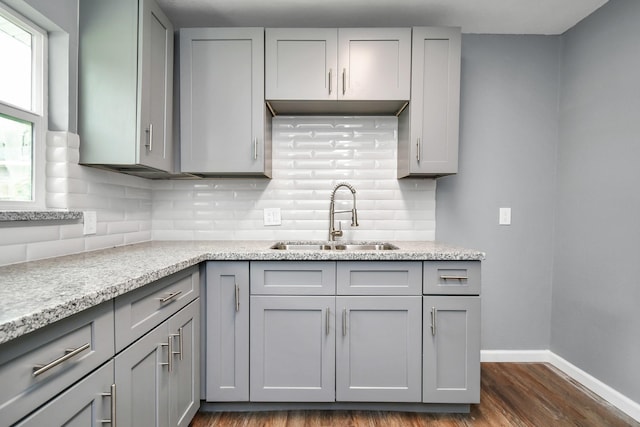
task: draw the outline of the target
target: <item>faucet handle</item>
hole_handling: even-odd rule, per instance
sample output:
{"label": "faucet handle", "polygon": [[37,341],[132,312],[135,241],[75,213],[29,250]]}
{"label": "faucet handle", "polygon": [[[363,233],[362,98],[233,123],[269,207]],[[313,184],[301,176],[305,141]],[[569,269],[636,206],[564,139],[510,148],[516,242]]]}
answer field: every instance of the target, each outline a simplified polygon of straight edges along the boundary
{"label": "faucet handle", "polygon": [[333,229],[331,234],[335,237],[342,237],[343,235],[342,227],[341,225],[341,221],[338,221],[338,228],[337,230]]}

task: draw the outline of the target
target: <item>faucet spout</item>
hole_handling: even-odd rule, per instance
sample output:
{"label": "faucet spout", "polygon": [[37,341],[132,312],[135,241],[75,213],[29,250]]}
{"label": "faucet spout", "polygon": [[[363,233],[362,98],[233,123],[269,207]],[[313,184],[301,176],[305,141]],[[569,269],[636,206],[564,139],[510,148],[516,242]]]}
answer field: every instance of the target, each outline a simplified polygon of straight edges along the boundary
{"label": "faucet spout", "polygon": [[[336,237],[340,237],[344,234],[340,225],[338,230],[335,227],[335,213],[342,213],[351,212],[351,226],[354,227],[358,226],[356,202],[356,191],[354,187],[348,183],[343,182],[336,185],[331,193],[329,214],[330,218],[329,223],[329,241],[334,241]],[[335,211],[335,194],[342,186],[350,190],[353,196],[353,205],[351,210],[347,210]]]}

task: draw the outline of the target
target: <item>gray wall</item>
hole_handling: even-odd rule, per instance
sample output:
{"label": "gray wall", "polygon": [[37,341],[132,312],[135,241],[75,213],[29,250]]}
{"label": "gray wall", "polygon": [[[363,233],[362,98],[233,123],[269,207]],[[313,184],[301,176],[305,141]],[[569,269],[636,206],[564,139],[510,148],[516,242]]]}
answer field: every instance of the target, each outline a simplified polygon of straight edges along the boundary
{"label": "gray wall", "polygon": [[613,0],[568,32],[564,37],[560,107],[560,139],[558,153],[558,179],[552,321],[551,350],[632,399],[640,403],[640,249],[640,2],[636,0]]}
{"label": "gray wall", "polygon": [[[560,40],[559,36],[513,36],[463,35],[462,44],[460,174],[439,179],[436,196],[436,239],[487,251],[487,259],[483,264],[482,349],[548,349],[550,340],[553,203],[558,123],[557,110]],[[498,226],[498,207],[512,207],[512,226]]]}

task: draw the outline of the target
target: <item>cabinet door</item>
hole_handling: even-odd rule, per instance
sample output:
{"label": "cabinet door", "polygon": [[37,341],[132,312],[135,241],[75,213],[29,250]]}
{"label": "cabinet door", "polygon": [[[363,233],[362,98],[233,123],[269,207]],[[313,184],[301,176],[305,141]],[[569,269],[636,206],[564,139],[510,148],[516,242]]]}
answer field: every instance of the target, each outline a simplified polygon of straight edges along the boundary
{"label": "cabinet door", "polygon": [[207,309],[206,316],[206,367],[206,401],[249,401],[249,262],[213,261],[207,263],[206,280]]}
{"label": "cabinet door", "polygon": [[436,296],[434,297],[424,297],[423,355],[423,403],[479,403],[480,399],[480,297],[458,296]]}
{"label": "cabinet door", "polygon": [[196,299],[175,315],[169,319],[168,323],[170,336],[172,340],[172,371],[170,375],[169,410],[169,421],[171,427],[187,427],[200,406],[200,300]]}
{"label": "cabinet door", "polygon": [[335,340],[334,317],[335,297],[329,296],[251,296],[250,334],[251,338],[250,372],[251,401],[320,402],[332,402],[335,398]]}
{"label": "cabinet door", "polygon": [[117,391],[117,427],[150,426],[154,427],[169,426],[169,407],[168,403],[169,389],[169,348],[168,343],[169,335],[167,323],[164,322],[125,350],[115,357],[115,379]]}
{"label": "cabinet door", "polygon": [[458,163],[460,76],[461,37],[459,28],[413,28],[411,106],[399,119],[399,155],[398,176],[402,177],[410,174],[423,175],[443,175],[457,173]]}
{"label": "cabinet door", "polygon": [[212,174],[270,174],[270,167],[265,160],[265,154],[271,155],[265,147],[265,139],[264,66],[264,32],[262,28],[193,28],[180,30],[181,164],[181,172]]}
{"label": "cabinet door", "polygon": [[339,28],[338,35],[339,99],[350,100],[410,100],[411,71],[411,28],[361,28],[347,29]]}
{"label": "cabinet door", "polygon": [[337,100],[337,83],[338,79],[337,60],[337,29],[302,28],[286,29],[265,29],[265,85],[266,99],[273,100]]}
{"label": "cabinet door", "polygon": [[48,403],[24,420],[15,426],[20,427],[62,426],[71,427],[81,427],[92,426],[97,427],[103,425],[103,420],[110,423],[114,412],[112,396],[113,388],[114,367],[113,362],[109,362]]}
{"label": "cabinet door", "polygon": [[139,149],[140,163],[159,169],[172,172],[172,135],[173,75],[173,28],[171,23],[156,3],[152,0],[140,0],[140,10],[139,14],[141,37],[141,45],[139,50],[142,57],[139,83],[140,87],[140,122],[138,126]]}
{"label": "cabinet door", "polygon": [[336,401],[406,402],[421,402],[421,329],[422,309],[420,296],[358,296],[356,297],[336,297],[337,318],[336,323],[338,334],[336,349]]}

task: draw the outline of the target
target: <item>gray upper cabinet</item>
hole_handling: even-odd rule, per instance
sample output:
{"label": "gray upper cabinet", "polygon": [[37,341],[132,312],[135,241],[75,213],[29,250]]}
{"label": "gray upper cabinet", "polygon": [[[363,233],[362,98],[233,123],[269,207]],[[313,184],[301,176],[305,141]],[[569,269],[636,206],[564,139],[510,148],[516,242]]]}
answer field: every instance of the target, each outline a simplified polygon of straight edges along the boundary
{"label": "gray upper cabinet", "polygon": [[265,29],[265,89],[266,99],[285,100],[335,100],[338,92],[337,35],[337,30],[329,28],[279,28],[279,29]]}
{"label": "gray upper cabinet", "polygon": [[437,176],[457,173],[458,165],[461,36],[459,28],[415,27],[413,31],[412,51],[411,102],[408,108],[399,116],[398,127],[398,177],[417,176]]}
{"label": "gray upper cabinet", "polygon": [[342,28],[338,29],[324,28],[265,29],[265,78],[266,98],[276,114],[334,114],[338,113],[379,114],[396,113],[410,97],[411,49],[411,28]]}
{"label": "gray upper cabinet", "polygon": [[271,173],[271,120],[264,101],[264,30],[260,28],[187,28],[180,30],[180,120],[181,172],[199,175],[264,175],[269,177]]}
{"label": "gray upper cabinet", "polygon": [[345,100],[410,100],[411,52],[411,28],[360,28],[346,29],[340,28],[338,32],[338,63],[340,80],[338,97]]}
{"label": "gray upper cabinet", "polygon": [[172,24],[153,0],[115,0],[106,2],[102,0],[82,0],[79,4],[79,99],[78,126],[81,139],[80,154],[80,163],[109,168],[136,175],[153,177],[173,170],[172,120],[173,68],[173,29]]}

